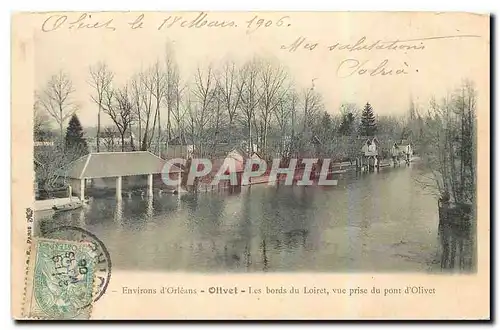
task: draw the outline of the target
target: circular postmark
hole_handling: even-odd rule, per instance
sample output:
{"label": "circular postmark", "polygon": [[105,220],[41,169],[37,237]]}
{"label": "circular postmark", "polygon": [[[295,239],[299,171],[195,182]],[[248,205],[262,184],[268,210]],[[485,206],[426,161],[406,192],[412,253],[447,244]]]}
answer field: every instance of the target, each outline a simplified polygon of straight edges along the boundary
{"label": "circular postmark", "polygon": [[106,291],[110,281],[112,266],[110,254],[103,242],[94,234],[82,228],[74,226],[59,226],[41,232],[41,234],[44,238],[64,240],[84,242],[88,242],[96,256],[96,281],[98,281],[98,291],[93,301],[95,302],[101,298]]}

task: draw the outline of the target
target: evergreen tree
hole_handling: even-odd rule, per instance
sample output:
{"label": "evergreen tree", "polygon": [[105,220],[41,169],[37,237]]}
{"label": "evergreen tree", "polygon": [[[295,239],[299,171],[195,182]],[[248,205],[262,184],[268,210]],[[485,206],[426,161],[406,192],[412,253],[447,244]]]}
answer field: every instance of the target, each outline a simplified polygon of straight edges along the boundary
{"label": "evergreen tree", "polygon": [[65,141],[66,149],[66,153],[70,154],[73,160],[85,155],[88,154],[88,146],[86,141],[83,136],[84,134],[83,129],[79,120],[76,114],[73,114],[69,122],[66,133]]}
{"label": "evergreen tree", "polygon": [[331,140],[333,136],[333,124],[331,115],[327,112],[325,110],[322,117],[317,130],[316,134],[319,135],[324,142]]}
{"label": "evergreen tree", "polygon": [[370,137],[374,136],[377,130],[376,121],[372,106],[368,103],[367,103],[363,109],[361,117],[361,124],[359,130],[360,135]]}
{"label": "evergreen tree", "polygon": [[342,115],[342,121],[339,128],[339,134],[342,136],[349,136],[352,134],[354,121],[355,120],[354,115],[353,113],[349,112]]}

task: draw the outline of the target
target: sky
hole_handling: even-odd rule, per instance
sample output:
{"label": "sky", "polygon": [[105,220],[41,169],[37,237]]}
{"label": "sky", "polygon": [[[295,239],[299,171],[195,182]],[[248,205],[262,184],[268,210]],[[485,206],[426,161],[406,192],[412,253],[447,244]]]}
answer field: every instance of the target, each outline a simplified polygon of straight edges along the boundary
{"label": "sky", "polygon": [[[218,66],[228,59],[241,63],[256,55],[276,60],[286,67],[296,86],[308,89],[314,80],[314,87],[322,95],[327,112],[336,113],[343,102],[357,103],[360,107],[369,101],[377,115],[402,115],[408,111],[410,100],[414,101],[424,110],[431,96],[442,97],[466,78],[474,80],[479,87],[479,98],[487,92],[489,70],[489,22],[487,17],[469,14],[396,13],[252,13],[209,13],[205,16],[199,12],[167,13],[133,13],[97,13],[91,14],[71,13],[66,17],[53,13],[35,14],[25,21],[34,28],[34,89],[40,90],[51,76],[62,69],[71,77],[75,90],[74,98],[79,106],[78,116],[84,126],[96,126],[97,107],[90,98],[92,91],[88,84],[89,66],[101,61],[105,62],[115,74],[115,84],[122,84],[134,74],[163,58],[167,44],[171,44],[184,81],[190,81],[197,67]],[[224,20],[225,27],[207,27],[216,20],[220,26]],[[205,25],[201,27],[189,26],[203,23],[206,19]],[[201,15],[201,19],[192,22]]]}

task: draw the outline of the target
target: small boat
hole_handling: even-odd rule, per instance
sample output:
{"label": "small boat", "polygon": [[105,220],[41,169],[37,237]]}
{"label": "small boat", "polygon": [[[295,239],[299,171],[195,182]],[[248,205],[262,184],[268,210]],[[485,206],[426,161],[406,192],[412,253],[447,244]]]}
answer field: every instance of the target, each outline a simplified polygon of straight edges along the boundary
{"label": "small boat", "polygon": [[336,170],[333,170],[328,173],[329,174],[343,174],[348,172],[348,170],[346,169],[340,169]]}
{"label": "small boat", "polygon": [[61,211],[68,211],[80,208],[84,205],[83,204],[81,201],[75,201],[77,202],[72,202],[60,205],[54,205],[52,208],[53,210],[58,212]]}
{"label": "small boat", "polygon": [[387,162],[382,163],[382,161],[379,165],[380,168],[387,167],[391,166],[391,163],[385,163]]}

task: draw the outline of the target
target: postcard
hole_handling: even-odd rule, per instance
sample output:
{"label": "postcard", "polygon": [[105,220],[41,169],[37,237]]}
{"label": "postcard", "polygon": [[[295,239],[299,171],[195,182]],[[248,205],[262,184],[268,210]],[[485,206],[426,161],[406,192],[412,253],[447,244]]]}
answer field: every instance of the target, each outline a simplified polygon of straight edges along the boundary
{"label": "postcard", "polygon": [[22,12],[12,14],[12,152],[11,287],[12,317],[21,320],[223,320],[486,320],[490,318],[490,16],[472,13],[394,12],[185,12]]}

